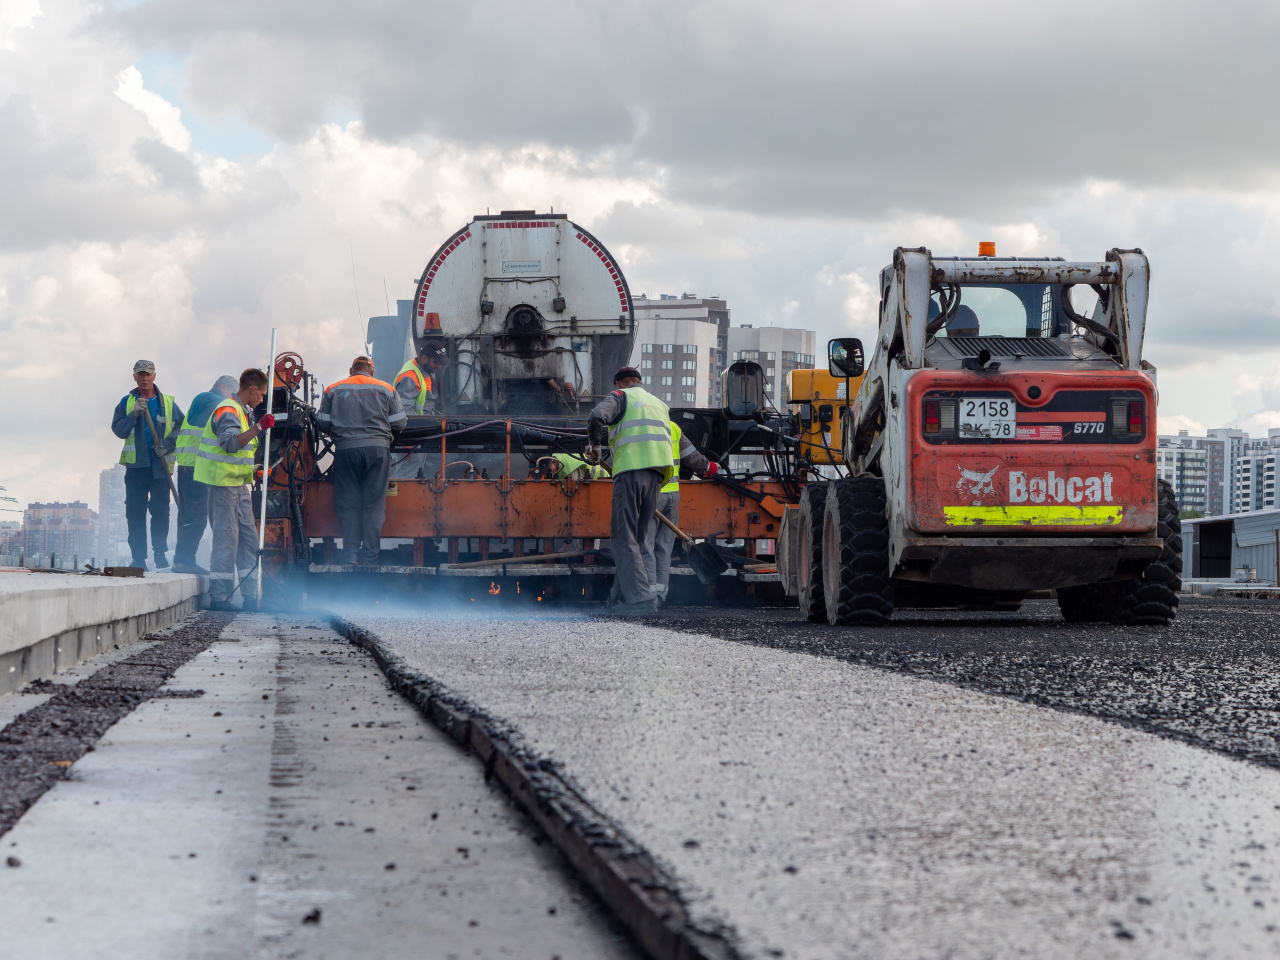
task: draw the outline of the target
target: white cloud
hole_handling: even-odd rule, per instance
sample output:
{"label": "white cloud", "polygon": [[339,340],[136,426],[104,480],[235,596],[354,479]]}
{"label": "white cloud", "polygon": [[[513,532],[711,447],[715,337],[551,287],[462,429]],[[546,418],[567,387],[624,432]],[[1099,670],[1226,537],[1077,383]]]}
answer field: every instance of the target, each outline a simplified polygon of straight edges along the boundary
{"label": "white cloud", "polygon": [[186,153],[191,147],[191,135],[182,122],[180,109],[157,94],[144,88],[142,75],[136,66],[131,65],[120,73],[116,94],[122,100],[140,111],[165,145],[181,153]]}

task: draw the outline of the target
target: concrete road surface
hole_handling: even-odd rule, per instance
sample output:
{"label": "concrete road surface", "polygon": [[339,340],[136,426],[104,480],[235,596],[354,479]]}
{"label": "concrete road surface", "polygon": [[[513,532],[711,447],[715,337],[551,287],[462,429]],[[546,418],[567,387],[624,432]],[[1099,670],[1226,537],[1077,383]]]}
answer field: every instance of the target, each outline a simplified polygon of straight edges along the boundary
{"label": "concrete road surface", "polygon": [[392,692],[371,660],[320,622],[265,617],[240,617],[203,653],[178,670],[165,689],[204,694],[149,700],[119,722],[0,841],[0,958],[131,958],[393,958],[408,957],[631,958],[637,955],[571,876],[557,853],[501,793],[485,785],[480,767]]}
{"label": "concrete road surface", "polygon": [[[845,631],[796,623],[794,613],[680,611],[653,623],[579,617],[354,617],[422,675],[438,680],[533,752],[550,759],[604,813],[671,869],[699,922],[727,924],[744,955],[763,957],[1274,957],[1280,947],[1280,772],[1215,753],[1210,700],[1193,664],[1221,661],[1234,637],[1256,645],[1257,622],[1189,612],[1181,631],[1063,628],[1056,612],[1030,605],[1024,613],[1004,618],[970,614],[911,617],[880,631]],[[935,680],[883,669],[886,664],[912,663]],[[1215,678],[1208,688],[1229,700],[1234,685]],[[1071,703],[1053,703],[1063,690],[1080,691]],[[1189,746],[1190,730],[1214,750]],[[974,689],[987,677],[1000,696]],[[1140,671],[1117,666],[1134,658],[1147,665]],[[1085,715],[1110,712],[1124,724]],[[1275,665],[1256,661],[1254,675]]]}

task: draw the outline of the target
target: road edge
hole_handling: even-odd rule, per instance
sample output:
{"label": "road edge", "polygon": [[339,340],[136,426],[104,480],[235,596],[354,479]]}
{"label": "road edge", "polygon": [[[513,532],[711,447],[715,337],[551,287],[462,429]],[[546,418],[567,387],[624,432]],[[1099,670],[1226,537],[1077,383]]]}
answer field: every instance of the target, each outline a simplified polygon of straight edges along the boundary
{"label": "road edge", "polygon": [[440,683],[411,669],[401,658],[387,649],[375,634],[339,616],[328,617],[337,632],[373,657],[393,688],[412,702],[424,716],[461,746],[470,748],[484,765],[486,779],[496,778],[531,815],[591,889],[627,929],[639,947],[654,960],[741,960],[743,954],[735,947],[733,932],[726,929],[704,930],[692,925],[677,881],[654,858],[556,772],[553,763],[511,743],[508,738],[488,725],[483,710],[451,693],[446,700]]}

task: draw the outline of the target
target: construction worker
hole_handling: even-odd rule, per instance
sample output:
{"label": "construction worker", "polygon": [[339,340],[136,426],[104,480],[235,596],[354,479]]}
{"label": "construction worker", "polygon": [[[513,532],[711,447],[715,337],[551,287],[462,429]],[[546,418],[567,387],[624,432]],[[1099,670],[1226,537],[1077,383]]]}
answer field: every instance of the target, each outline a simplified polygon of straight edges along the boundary
{"label": "construction worker", "polygon": [[396,390],[386,383],[375,378],[373,361],[366,356],[358,356],[351,364],[349,377],[331,385],[326,389],[317,418],[321,429],[334,437],[336,450],[333,468],[335,508],[342,526],[344,563],[377,565],[379,557],[381,533],[385,519],[390,457],[389,447],[392,437],[404,427],[407,418]]}
{"label": "construction worker", "polygon": [[259,605],[255,579],[249,576],[257,562],[257,529],[254,521],[250,491],[254,476],[254,461],[258,434],[274,426],[275,418],[267,412],[254,424],[251,412],[266,397],[268,381],[263,370],[251,368],[243,371],[238,380],[238,392],[216,405],[202,431],[193,475],[195,481],[208,486],[209,518],[212,534],[210,577],[211,610],[236,610],[230,602],[238,585],[243,596],[245,610],[257,610]]}
{"label": "construction worker", "polygon": [[[667,517],[675,525],[679,525],[680,491],[679,470],[682,465],[701,477],[715,477],[719,471],[719,465],[706,459],[683,434],[678,425],[672,421],[670,425],[672,440],[672,455],[675,472],[669,483],[662,487],[658,501],[657,512]],[[659,521],[651,525],[644,546],[644,559],[649,580],[654,586],[656,598],[661,602],[666,600],[669,587],[671,556],[676,537],[675,532]]]}
{"label": "construction worker", "polygon": [[[425,341],[417,358],[410,358],[395,376],[395,390],[407,415],[430,416],[439,413],[439,374],[448,361],[446,348],[442,341],[433,339]],[[407,453],[394,455],[389,476],[394,479],[414,479],[422,476],[428,452],[415,450]]]}
{"label": "construction worker", "polygon": [[[173,468],[176,439],[174,435],[182,426],[184,417],[173,396],[160,393],[154,386],[155,364],[148,360],[138,360],[132,369],[136,387],[120,400],[113,414],[112,432],[125,441],[119,462],[125,466],[125,511],[133,566],[145,569],[147,562],[147,513],[151,516],[151,541],[154,569],[159,570],[169,567],[166,557],[170,518],[170,474]],[[158,434],[162,456],[157,456],[147,416],[147,411]]]}
{"label": "construction worker", "polygon": [[210,390],[196,395],[188,409],[184,423],[178,434],[176,445],[177,481],[179,498],[176,548],[172,570],[176,573],[208,575],[209,571],[197,565],[196,554],[207,522],[209,487],[194,478],[200,439],[214,409],[223,401],[234,395],[238,389],[237,378],[227,375],[219,378]]}
{"label": "construction worker", "polygon": [[643,549],[650,525],[657,522],[654,515],[661,489],[670,479],[674,470],[668,406],[642,388],[639,371],[629,366],[618,369],[614,379],[615,389],[592,410],[588,421],[589,445],[587,461],[600,459],[599,447],[606,439],[612,455],[613,490],[610,532],[611,549],[615,564],[614,597],[620,601],[617,612],[635,614],[656,613],[657,607],[653,586],[645,567]]}
{"label": "construction worker", "polygon": [[608,471],[603,465],[589,463],[577,456],[564,453],[559,453],[544,459],[550,479],[564,479],[572,477],[576,479],[600,479],[609,477]]}

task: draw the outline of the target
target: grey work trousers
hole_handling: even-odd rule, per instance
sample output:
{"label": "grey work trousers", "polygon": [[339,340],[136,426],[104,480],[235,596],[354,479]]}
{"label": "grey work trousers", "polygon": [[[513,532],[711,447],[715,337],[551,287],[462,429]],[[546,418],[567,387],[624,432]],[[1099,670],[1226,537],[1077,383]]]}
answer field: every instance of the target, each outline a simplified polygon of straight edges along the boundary
{"label": "grey work trousers", "polygon": [[376,564],[379,558],[381,534],[385,519],[390,457],[388,447],[368,446],[337,450],[334,462],[334,504],[342,528],[344,562]]}
{"label": "grey work trousers", "polygon": [[391,455],[391,462],[389,474],[391,480],[433,479],[436,467],[427,465],[428,453],[424,450],[415,452],[397,452]]}
{"label": "grey work trousers", "polygon": [[[227,486],[208,485],[209,518],[212,535],[212,550],[210,566],[210,596],[212,601],[230,601],[240,579],[246,578],[257,559],[257,543],[258,533],[252,512],[250,489],[249,485]],[[247,578],[241,587],[241,594],[246,600],[257,597],[257,576]]]}
{"label": "grey work trousers", "polygon": [[[671,557],[676,537],[673,531],[655,518],[644,542],[643,553],[647,575],[657,598],[665,600],[668,593]],[[661,492],[658,500],[657,511],[679,526],[680,495],[678,491]]]}
{"label": "grey work trousers", "polygon": [[644,546],[651,526],[658,523],[654,517],[664,480],[662,471],[655,469],[624,471],[613,479],[610,540],[615,566],[615,594],[628,604],[641,603],[655,599],[654,586],[647,571],[644,556]]}

